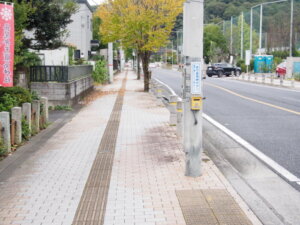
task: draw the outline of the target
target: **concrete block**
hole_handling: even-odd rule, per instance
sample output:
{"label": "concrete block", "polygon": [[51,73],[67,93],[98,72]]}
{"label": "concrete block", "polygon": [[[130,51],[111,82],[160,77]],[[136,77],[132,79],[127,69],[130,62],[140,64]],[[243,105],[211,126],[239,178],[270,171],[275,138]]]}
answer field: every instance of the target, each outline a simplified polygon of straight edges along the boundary
{"label": "concrete block", "polygon": [[271,78],[271,82],[270,80],[272,86],[274,83],[274,75],[272,73]]}
{"label": "concrete block", "polygon": [[30,133],[31,135],[32,129],[31,123],[32,125],[31,119],[32,115],[31,114],[31,103],[23,103],[22,106],[22,112],[23,116],[27,122],[29,127]]}
{"label": "concrete block", "polygon": [[21,144],[22,140],[22,108],[20,107],[15,107],[11,109],[12,117],[12,122],[14,122],[16,127],[15,128],[14,141],[17,145]]}
{"label": "concrete block", "polygon": [[47,123],[49,118],[48,107],[48,98],[44,97],[41,98],[42,110],[41,115],[43,119],[41,120],[45,123]]}
{"label": "concrete block", "polygon": [[295,82],[294,78],[292,78],[291,83],[291,87],[294,88],[295,88]]}
{"label": "concrete block", "polygon": [[39,132],[40,128],[40,122],[39,124],[40,118],[40,101],[36,100],[35,99],[32,103],[32,132],[35,133]]}
{"label": "concrete block", "polygon": [[177,135],[180,137],[182,137],[183,133],[183,104],[182,100],[178,100],[180,101],[177,101]]}
{"label": "concrete block", "polygon": [[10,127],[10,117],[9,112],[0,112],[0,120],[1,126],[2,128],[0,132],[1,132],[1,137],[3,141],[3,144],[8,154],[9,153],[11,152],[11,144]]}
{"label": "concrete block", "polygon": [[163,89],[162,85],[157,85],[156,90],[156,94],[157,98],[162,98],[162,95]]}
{"label": "concrete block", "polygon": [[177,106],[178,96],[174,95],[171,95],[170,98],[169,106],[170,114],[170,124],[171,126],[175,126],[177,123]]}
{"label": "concrete block", "polygon": [[280,86],[283,86],[283,82],[284,76],[280,75]]}

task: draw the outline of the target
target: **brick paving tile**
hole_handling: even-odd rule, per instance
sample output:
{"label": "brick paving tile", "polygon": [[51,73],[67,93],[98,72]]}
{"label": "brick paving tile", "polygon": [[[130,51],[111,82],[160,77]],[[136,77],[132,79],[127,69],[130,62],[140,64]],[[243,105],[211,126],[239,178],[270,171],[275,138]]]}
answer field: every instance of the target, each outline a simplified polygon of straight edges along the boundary
{"label": "brick paving tile", "polygon": [[[166,108],[161,106],[153,96],[147,93],[142,92],[143,86],[142,82],[137,81],[133,73],[129,73],[120,124],[113,166],[104,224],[106,225],[133,224],[145,225],[149,224],[162,225],[174,225],[178,224],[182,225],[186,224],[175,191],[180,190],[217,189],[227,189],[253,223],[254,224],[260,224],[256,218],[238,196],[234,191],[226,180],[207,156],[203,154],[203,175],[198,178],[184,177],[184,154],[182,150],[182,146],[175,133],[177,129],[168,125],[169,117],[169,113]],[[126,215],[134,215],[134,217],[129,217],[126,221]]]}
{"label": "brick paving tile", "polygon": [[53,224],[58,225],[65,224],[70,225],[74,217],[82,192],[93,162],[102,136],[114,104],[116,97],[115,91],[120,88],[123,75],[119,75],[114,85],[109,85],[103,88],[104,93],[109,94],[102,94],[100,98],[96,98],[93,102],[82,109],[71,121],[64,125],[61,129],[48,139],[43,148],[36,146],[39,150],[26,160],[20,163],[9,178],[2,181],[0,172],[0,225],[13,224],[19,224],[48,225]]}
{"label": "brick paving tile", "polygon": [[[168,125],[169,113],[165,107],[151,95],[143,92],[143,82],[137,81],[133,72],[129,72],[117,141],[115,148],[115,153],[104,221],[104,225],[185,225],[186,223],[175,192],[179,190],[220,189],[227,190],[254,224],[259,224],[256,218],[207,156],[203,154],[203,175],[198,178],[184,177],[184,155],[181,144],[175,134],[176,128]],[[42,148],[15,168],[10,178],[2,180],[0,175],[0,225],[12,224],[71,225],[73,220],[100,143],[105,128],[115,102],[117,91],[121,86],[121,82],[125,74],[123,73],[116,78],[115,84],[104,87],[105,95],[95,99],[49,139]],[[99,221],[87,221],[91,224],[101,225]],[[88,224],[80,220],[77,224]],[[89,216],[97,212],[91,211]]]}

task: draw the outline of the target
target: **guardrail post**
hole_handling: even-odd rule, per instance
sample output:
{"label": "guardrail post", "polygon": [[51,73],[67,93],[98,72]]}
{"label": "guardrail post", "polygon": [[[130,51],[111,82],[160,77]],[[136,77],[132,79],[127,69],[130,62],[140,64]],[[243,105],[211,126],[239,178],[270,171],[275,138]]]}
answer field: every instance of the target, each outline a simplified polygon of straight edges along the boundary
{"label": "guardrail post", "polygon": [[248,81],[251,81],[251,74],[248,74]]}
{"label": "guardrail post", "polygon": [[265,84],[265,74],[262,74],[262,83]]}
{"label": "guardrail post", "polygon": [[162,98],[162,85],[158,85],[157,84],[156,89],[157,98]]}
{"label": "guardrail post", "polygon": [[157,85],[155,81],[153,81],[152,89],[152,93],[155,97],[157,93],[156,88]]}
{"label": "guardrail post", "polygon": [[293,77],[292,78],[291,83],[291,87],[294,88],[295,88],[295,81]]}
{"label": "guardrail post", "polygon": [[43,124],[49,123],[48,122],[49,115],[48,112],[48,98],[44,97],[41,97],[42,110],[41,115]]}
{"label": "guardrail post", "polygon": [[36,100],[35,99],[32,103],[32,129],[33,133],[35,133],[39,132],[40,128],[39,119],[40,121],[40,101]]}
{"label": "guardrail post", "polygon": [[170,98],[169,106],[170,110],[170,125],[172,126],[176,126],[177,122],[177,103],[178,97],[175,95],[171,95]]}
{"label": "guardrail post", "polygon": [[12,140],[14,140],[14,143],[11,144],[17,144],[17,145],[21,144],[22,140],[22,122],[21,124],[22,118],[22,111],[21,107],[15,107],[11,109],[12,115],[12,120],[11,122],[15,129],[14,128],[14,133],[12,133]]}
{"label": "guardrail post", "polygon": [[183,104],[182,100],[178,100],[177,103],[177,135],[180,137],[182,137],[183,129],[182,121],[183,119]]}
{"label": "guardrail post", "polygon": [[280,75],[280,86],[283,86],[283,75]]}
{"label": "guardrail post", "polygon": [[274,76],[275,75],[271,74],[271,85],[275,84],[274,83]]}
{"label": "guardrail post", "polygon": [[23,103],[22,106],[22,112],[23,116],[26,121],[27,122],[30,133],[29,136],[31,136],[32,129],[31,124],[32,123],[31,120],[31,103]]}
{"label": "guardrail post", "polygon": [[11,144],[10,127],[10,119],[9,112],[0,112],[0,120],[2,128],[0,132],[2,133],[1,137],[2,137],[1,143],[3,140],[3,144],[8,154],[9,153],[11,152]]}

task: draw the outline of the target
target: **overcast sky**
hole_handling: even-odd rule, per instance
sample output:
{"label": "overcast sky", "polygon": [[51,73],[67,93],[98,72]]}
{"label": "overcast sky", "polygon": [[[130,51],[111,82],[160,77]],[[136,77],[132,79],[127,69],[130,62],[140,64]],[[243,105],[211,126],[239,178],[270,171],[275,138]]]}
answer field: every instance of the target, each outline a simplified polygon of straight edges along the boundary
{"label": "overcast sky", "polygon": [[88,0],[88,2],[92,5],[100,4],[105,1],[103,0]]}

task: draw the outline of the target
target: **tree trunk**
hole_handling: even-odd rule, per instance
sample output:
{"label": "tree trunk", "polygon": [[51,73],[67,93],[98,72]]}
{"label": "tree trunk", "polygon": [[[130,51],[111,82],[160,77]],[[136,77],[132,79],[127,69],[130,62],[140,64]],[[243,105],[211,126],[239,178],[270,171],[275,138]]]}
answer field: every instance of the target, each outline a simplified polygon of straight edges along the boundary
{"label": "tree trunk", "polygon": [[141,52],[140,53],[140,54],[142,62],[143,69],[144,75],[144,91],[147,92],[149,91],[149,83],[151,78],[150,75],[151,74],[149,70],[149,64],[151,53],[150,51],[143,51]]}
{"label": "tree trunk", "polygon": [[137,80],[140,80],[141,71],[140,64],[140,57],[141,59],[140,54],[138,50],[137,55]]}

